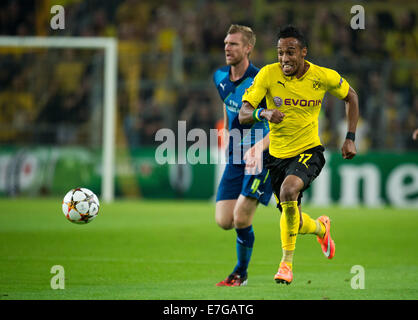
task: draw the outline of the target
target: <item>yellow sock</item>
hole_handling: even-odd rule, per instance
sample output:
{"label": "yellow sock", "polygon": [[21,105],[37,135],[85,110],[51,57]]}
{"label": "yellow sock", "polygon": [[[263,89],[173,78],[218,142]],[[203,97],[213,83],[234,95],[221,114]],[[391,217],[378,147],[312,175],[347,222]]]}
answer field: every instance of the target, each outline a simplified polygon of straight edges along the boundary
{"label": "yellow sock", "polygon": [[283,253],[281,262],[286,262],[286,263],[292,271],[293,257],[294,250],[288,250],[282,249],[282,251]]}
{"label": "yellow sock", "polygon": [[280,223],[281,235],[282,249],[289,251],[293,251],[295,249],[296,239],[298,232],[300,220],[300,216],[298,208],[297,201],[287,201],[281,202],[282,210],[283,210],[281,216]]}
{"label": "yellow sock", "polygon": [[325,232],[325,227],[320,221],[312,219],[308,214],[304,213],[302,213],[302,218],[303,222],[302,226],[299,231],[299,234],[315,234],[319,236],[321,238],[324,236]]}

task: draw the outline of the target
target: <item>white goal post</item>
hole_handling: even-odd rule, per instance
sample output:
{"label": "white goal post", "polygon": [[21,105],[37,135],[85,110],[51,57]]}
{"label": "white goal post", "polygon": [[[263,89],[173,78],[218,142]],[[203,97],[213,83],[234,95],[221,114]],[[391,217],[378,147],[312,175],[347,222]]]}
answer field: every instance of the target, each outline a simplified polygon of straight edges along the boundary
{"label": "white goal post", "polygon": [[104,49],[104,104],[102,141],[102,172],[101,197],[104,202],[111,202],[114,198],[115,150],[115,125],[117,82],[117,41],[115,38],[93,37],[29,37],[7,36],[0,36],[0,47],[55,48],[95,49]]}

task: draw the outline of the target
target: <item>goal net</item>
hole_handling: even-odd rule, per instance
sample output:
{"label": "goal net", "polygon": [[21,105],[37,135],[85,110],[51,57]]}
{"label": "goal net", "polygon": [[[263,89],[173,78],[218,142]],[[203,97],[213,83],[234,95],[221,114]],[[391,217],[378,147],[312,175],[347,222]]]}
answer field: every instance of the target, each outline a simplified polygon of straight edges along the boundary
{"label": "goal net", "polygon": [[0,195],[14,195],[22,192],[51,194],[51,187],[62,192],[67,188],[79,186],[85,182],[92,184],[91,188],[106,202],[112,201],[114,196],[115,146],[115,127],[117,83],[117,41],[112,38],[42,37],[0,37],[0,65],[2,69],[0,77]]}

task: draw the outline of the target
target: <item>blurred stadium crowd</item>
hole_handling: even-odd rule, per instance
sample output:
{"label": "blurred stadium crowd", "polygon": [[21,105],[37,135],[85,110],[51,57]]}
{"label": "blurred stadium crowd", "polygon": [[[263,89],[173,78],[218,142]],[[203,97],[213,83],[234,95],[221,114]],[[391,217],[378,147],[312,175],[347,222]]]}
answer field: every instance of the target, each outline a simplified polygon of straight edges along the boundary
{"label": "blurred stadium crowd", "polygon": [[[259,67],[276,61],[276,38],[278,27],[290,23],[300,27],[308,38],[308,60],[314,63],[336,69],[359,93],[361,118],[358,131],[358,141],[361,151],[390,149],[400,151],[418,149],[418,144],[411,139],[412,131],[418,127],[418,76],[417,59],[418,29],[416,1],[370,1],[363,3],[366,11],[366,30],[352,30],[350,8],[356,2],[344,1],[302,1],[238,0],[229,1],[189,0],[176,1],[142,0],[67,0],[63,1],[43,0],[8,1],[0,2],[0,35],[35,36],[101,36],[118,38],[118,144],[128,144],[133,147],[156,144],[153,137],[159,128],[172,128],[176,131],[178,120],[187,120],[187,128],[201,128],[207,131],[217,126],[222,116],[222,105],[212,82],[212,71],[224,64],[223,41],[230,23],[250,25],[257,34],[257,42],[250,60]],[[92,138],[92,123],[99,127],[102,98],[102,54],[94,50],[28,50],[0,47],[0,144],[48,144],[99,143],[100,135]],[[345,134],[345,112],[343,103],[328,95],[324,102],[321,121],[322,141],[329,149],[338,149]],[[50,7],[59,3],[65,7],[65,30],[50,29]]]}

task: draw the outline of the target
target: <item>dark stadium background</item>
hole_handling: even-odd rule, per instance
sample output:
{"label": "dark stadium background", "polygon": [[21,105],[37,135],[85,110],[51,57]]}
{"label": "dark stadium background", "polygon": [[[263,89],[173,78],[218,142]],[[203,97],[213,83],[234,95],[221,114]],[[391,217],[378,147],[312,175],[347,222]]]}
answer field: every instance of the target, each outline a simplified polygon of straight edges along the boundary
{"label": "dark stadium background", "polygon": [[[174,127],[177,120],[190,120],[191,127],[212,128],[222,114],[218,99],[214,94],[210,80],[213,70],[224,63],[223,52],[223,40],[227,29],[231,23],[241,23],[253,27],[258,39],[251,60],[259,66],[277,61],[275,47],[278,27],[290,23],[300,27],[309,39],[309,60],[334,67],[348,78],[360,96],[362,120],[370,125],[366,150],[387,149],[402,151],[417,149],[417,145],[410,140],[411,133],[417,127],[416,72],[417,44],[417,9],[415,1],[359,1],[365,7],[365,30],[354,30],[350,28],[350,8],[358,2],[353,1],[173,1],[76,1],[28,1],[1,1],[0,34],[22,36],[84,36],[117,37],[120,43],[118,98],[119,117],[126,122],[139,121],[138,128],[126,126],[125,131],[132,146],[154,145],[154,129],[162,127]],[[28,78],[30,69],[17,55],[10,55],[6,63],[2,58],[3,69],[1,80],[2,91],[30,85],[33,80]],[[325,142],[328,147],[338,148],[338,123],[343,114],[343,110],[337,110],[332,103],[326,103],[323,110],[326,123],[324,130]],[[64,30],[52,30],[49,25],[51,16],[48,9],[55,4],[63,4],[66,15],[66,25]],[[89,121],[88,105],[82,100],[75,103],[73,121]],[[181,76],[176,75],[172,65],[177,46],[181,46]],[[40,116],[48,105],[49,101],[36,104],[34,113]],[[2,138],[1,143],[28,143],[24,140]],[[86,69],[84,77],[89,78],[88,61],[80,61]],[[33,143],[60,142],[51,137],[52,141],[34,139]],[[41,81],[42,74],[38,74],[37,81]],[[131,74],[137,69],[135,78]],[[58,68],[59,61],[53,65]],[[73,76],[73,81],[80,80]]]}

